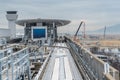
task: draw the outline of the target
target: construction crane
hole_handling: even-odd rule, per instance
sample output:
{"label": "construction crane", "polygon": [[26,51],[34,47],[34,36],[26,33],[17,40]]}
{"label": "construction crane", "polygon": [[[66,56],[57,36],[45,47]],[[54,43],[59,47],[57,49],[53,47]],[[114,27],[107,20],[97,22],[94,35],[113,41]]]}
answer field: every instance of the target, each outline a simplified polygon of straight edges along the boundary
{"label": "construction crane", "polygon": [[82,20],[74,36],[74,41],[79,41],[79,39],[77,39],[77,35],[83,23],[84,27],[83,25],[84,29],[84,39],[85,37],[85,22],[83,21]]}

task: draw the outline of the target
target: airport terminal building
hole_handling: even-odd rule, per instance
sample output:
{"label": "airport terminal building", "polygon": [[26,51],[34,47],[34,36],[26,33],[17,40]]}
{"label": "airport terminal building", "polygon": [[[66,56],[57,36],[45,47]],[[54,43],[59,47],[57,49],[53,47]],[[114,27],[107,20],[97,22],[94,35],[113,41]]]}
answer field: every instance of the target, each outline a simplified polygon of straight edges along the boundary
{"label": "airport terminal building", "polygon": [[[44,34],[40,36],[40,34],[37,38],[36,36],[36,40],[38,37],[38,39],[43,37],[47,37],[47,39],[56,40],[57,38],[57,27],[63,26],[68,24],[71,22],[69,20],[65,20],[53,19],[43,19],[37,18],[39,19],[33,19],[23,20],[19,20],[16,22],[17,24],[25,27],[24,30],[24,38],[28,40],[30,39],[34,40],[32,39],[35,39],[34,29],[38,29],[42,28],[43,29],[44,27],[45,31],[45,34]],[[46,34],[47,32],[47,36],[45,36]]]}

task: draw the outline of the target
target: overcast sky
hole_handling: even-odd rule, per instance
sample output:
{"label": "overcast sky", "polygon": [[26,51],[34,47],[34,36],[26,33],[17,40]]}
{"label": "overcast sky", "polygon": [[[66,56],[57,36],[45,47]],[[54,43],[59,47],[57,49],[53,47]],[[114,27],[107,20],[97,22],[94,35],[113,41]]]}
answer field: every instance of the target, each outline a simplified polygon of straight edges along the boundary
{"label": "overcast sky", "polygon": [[[119,24],[120,22],[120,0],[0,0],[0,27],[4,27],[7,28],[7,23],[6,16],[5,18],[6,12],[4,11],[11,10],[17,10],[19,15],[18,19],[23,19],[40,18],[45,18],[62,19],[71,20],[71,22],[69,25],[59,28],[59,32],[75,32],[81,21],[81,20],[85,21],[86,25],[86,29],[87,31],[96,30],[102,28],[106,26],[110,26],[112,25]],[[18,26],[17,26],[18,29],[22,28]]]}

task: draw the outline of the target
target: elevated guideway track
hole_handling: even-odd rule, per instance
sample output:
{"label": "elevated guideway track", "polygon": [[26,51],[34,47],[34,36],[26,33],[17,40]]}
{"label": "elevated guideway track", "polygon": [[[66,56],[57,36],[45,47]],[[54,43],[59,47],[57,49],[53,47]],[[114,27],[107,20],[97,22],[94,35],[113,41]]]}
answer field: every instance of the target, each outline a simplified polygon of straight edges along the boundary
{"label": "elevated guideway track", "polygon": [[45,61],[42,68],[41,68],[39,72],[40,74],[37,75],[34,80],[66,80],[119,80],[119,71],[114,68],[108,64],[108,63],[101,60],[95,56],[89,51],[83,47],[83,46],[76,42],[72,41],[72,39],[65,37],[65,39],[66,43],[57,43],[52,46],[47,46],[49,47],[53,47],[50,49],[52,49],[50,53],[49,52],[49,56]]}
{"label": "elevated guideway track", "polygon": [[[52,80],[83,80],[81,75],[75,63],[73,58],[72,57],[70,52],[69,49],[65,48],[68,46],[64,43],[56,43],[55,47],[56,46],[51,54],[51,56],[49,60],[48,65],[47,65],[42,78],[41,80],[49,80],[47,79]],[[61,47],[58,47],[59,46]]]}

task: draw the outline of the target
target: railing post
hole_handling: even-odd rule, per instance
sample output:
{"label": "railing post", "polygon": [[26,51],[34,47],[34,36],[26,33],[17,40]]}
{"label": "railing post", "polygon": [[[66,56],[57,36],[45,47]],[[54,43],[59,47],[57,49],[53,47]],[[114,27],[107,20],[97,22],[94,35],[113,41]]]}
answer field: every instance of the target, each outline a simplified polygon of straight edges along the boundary
{"label": "railing post", "polygon": [[7,60],[7,77],[8,79],[6,80],[9,80],[9,68],[8,57]]}
{"label": "railing post", "polygon": [[104,72],[105,74],[109,73],[109,64],[108,63],[104,63]]}
{"label": "railing post", "polygon": [[26,52],[28,54],[27,59],[28,57],[27,61],[28,60],[27,66],[28,72],[28,80],[31,80],[31,74],[30,65],[29,56],[29,52],[27,47]]}
{"label": "railing post", "polygon": [[2,64],[0,60],[0,80],[2,80]]}
{"label": "railing post", "polygon": [[14,62],[13,57],[15,56],[11,55],[11,60],[12,72],[12,80],[14,80],[14,63],[13,65]]}

